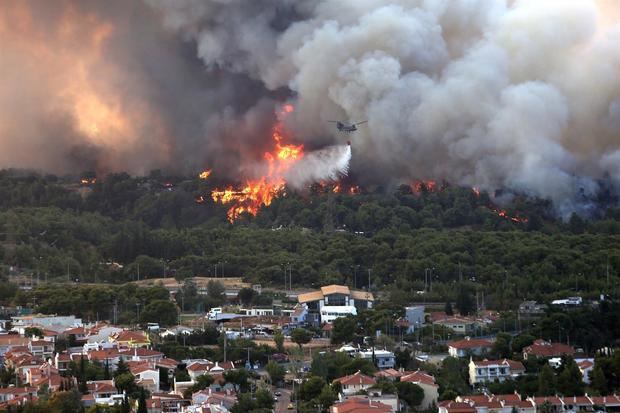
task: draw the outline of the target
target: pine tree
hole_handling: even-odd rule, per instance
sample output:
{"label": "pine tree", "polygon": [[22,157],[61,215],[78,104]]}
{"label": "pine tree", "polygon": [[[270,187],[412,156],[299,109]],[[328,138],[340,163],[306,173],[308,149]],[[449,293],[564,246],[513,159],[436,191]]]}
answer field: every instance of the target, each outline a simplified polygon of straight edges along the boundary
{"label": "pine tree", "polygon": [[556,394],[556,378],[553,370],[549,364],[545,364],[541,370],[539,375],[538,396],[550,396]]}
{"label": "pine tree", "polygon": [[558,391],[565,396],[581,396],[584,394],[585,386],[582,375],[576,363],[572,357],[566,357],[563,362],[563,371],[558,375],[557,385]]}
{"label": "pine tree", "polygon": [[445,305],[445,311],[446,315],[454,315],[454,313],[451,302],[449,301],[447,301]]}
{"label": "pine tree", "polygon": [[104,380],[108,380],[110,379],[110,375],[109,362],[107,358],[106,359],[106,360],[104,368]]}
{"label": "pine tree", "polygon": [[141,388],[140,397],[139,399],[137,413],[147,413],[146,398],[144,388]]}
{"label": "pine tree", "polygon": [[122,403],[121,404],[120,413],[130,413],[131,411],[131,410],[129,402],[127,395],[125,395],[125,396]]}
{"label": "pine tree", "polygon": [[608,386],[607,379],[603,370],[599,363],[595,363],[595,365],[592,371],[591,380],[591,384],[592,388],[596,390],[599,394],[604,396],[608,394],[609,390]]}

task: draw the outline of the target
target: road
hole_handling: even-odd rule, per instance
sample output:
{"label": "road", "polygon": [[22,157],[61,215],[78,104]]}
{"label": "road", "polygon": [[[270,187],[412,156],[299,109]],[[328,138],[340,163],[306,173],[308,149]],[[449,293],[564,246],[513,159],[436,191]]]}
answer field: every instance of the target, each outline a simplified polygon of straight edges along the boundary
{"label": "road", "polygon": [[278,397],[278,401],[275,404],[274,409],[276,413],[290,413],[294,410],[288,410],[287,408],[290,401],[291,390],[283,388],[276,388],[274,392],[280,392],[281,396]]}

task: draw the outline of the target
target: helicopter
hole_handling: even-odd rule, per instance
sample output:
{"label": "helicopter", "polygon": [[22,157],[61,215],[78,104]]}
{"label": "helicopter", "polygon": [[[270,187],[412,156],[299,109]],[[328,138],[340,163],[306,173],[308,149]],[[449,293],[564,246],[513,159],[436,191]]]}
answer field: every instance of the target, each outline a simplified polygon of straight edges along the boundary
{"label": "helicopter", "polygon": [[368,122],[367,120],[355,123],[348,123],[341,121],[333,121],[331,120],[327,122],[333,123],[337,123],[336,124],[337,129],[341,132],[353,132],[358,130],[357,126]]}

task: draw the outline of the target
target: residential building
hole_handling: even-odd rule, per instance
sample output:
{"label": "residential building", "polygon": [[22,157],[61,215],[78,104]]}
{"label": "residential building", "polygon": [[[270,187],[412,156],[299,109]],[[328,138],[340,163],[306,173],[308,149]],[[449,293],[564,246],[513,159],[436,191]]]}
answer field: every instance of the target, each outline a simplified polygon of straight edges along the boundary
{"label": "residential building", "polygon": [[8,387],[6,388],[0,388],[0,402],[6,402],[18,398],[25,397],[31,400],[33,397],[37,397],[37,387]]}
{"label": "residential building", "polygon": [[[358,310],[371,308],[374,301],[374,297],[371,293],[362,291],[350,290],[349,287],[340,285],[322,286],[320,290],[298,295],[298,300],[301,305],[306,304],[308,311],[306,321],[311,323],[318,324],[332,321],[336,318],[350,314],[356,314]],[[324,315],[323,308],[327,307]]]}
{"label": "residential building", "polygon": [[493,342],[486,339],[477,339],[469,337],[465,337],[464,339],[455,341],[448,343],[448,351],[451,357],[467,357],[473,355],[477,355],[479,356],[484,354],[491,350],[493,346]]}
{"label": "residential building", "polygon": [[53,342],[42,340],[31,340],[28,344],[28,348],[32,355],[46,359],[46,358],[51,357],[54,353],[55,343]]}
{"label": "residential building", "polygon": [[360,399],[354,399],[350,400],[347,400],[343,402],[336,403],[331,406],[330,411],[332,413],[393,413],[391,407],[382,403],[378,402],[374,402],[366,400]]}
{"label": "residential building", "polygon": [[519,315],[526,317],[537,317],[545,314],[547,309],[547,305],[539,303],[535,301],[523,301],[519,306]]}
{"label": "residential building", "polygon": [[395,364],[395,356],[392,352],[385,350],[381,350],[373,349],[375,350],[359,351],[358,353],[360,357],[372,360],[374,356],[374,358],[376,367],[380,369],[385,369],[394,368]]}
{"label": "residential building", "polygon": [[523,357],[526,361],[530,357],[539,357],[543,358],[560,357],[564,355],[574,355],[575,351],[573,347],[560,343],[552,343],[541,339],[537,339],[532,345],[528,346],[523,349]]}
{"label": "residential building", "polygon": [[115,344],[120,347],[127,347],[131,348],[140,347],[144,347],[149,348],[151,344],[148,335],[142,331],[123,330],[109,336],[109,341]]}
{"label": "residential building", "polygon": [[565,299],[552,300],[551,304],[554,305],[568,307],[574,307],[579,306],[583,303],[582,297],[569,297]]}
{"label": "residential building", "polygon": [[338,378],[334,380],[334,383],[340,383],[342,390],[343,395],[352,395],[358,393],[358,392],[367,390],[371,387],[376,384],[376,380],[372,377],[362,374],[359,370],[355,374]]}
{"label": "residential building", "polygon": [[525,368],[521,362],[506,359],[500,360],[489,360],[475,361],[470,358],[469,369],[469,381],[471,385],[482,383],[498,381],[502,382],[506,380],[513,379],[524,374],[525,372]]}
{"label": "residential building", "polygon": [[367,408],[370,403],[377,403],[391,407],[390,408],[390,412],[393,413],[397,412],[404,411],[402,404],[398,396],[394,394],[382,394],[380,390],[375,389],[371,389],[367,395],[364,394],[347,396],[339,395],[339,401],[342,403],[349,401],[359,401],[364,402]]}
{"label": "residential building", "polygon": [[12,317],[12,330],[17,332],[22,335],[24,335],[25,328],[30,327],[38,327],[61,332],[67,329],[67,328],[78,327],[82,325],[82,320],[73,316],[61,316],[36,314],[38,315],[18,316]]}
{"label": "residential building", "polygon": [[425,321],[425,306],[413,306],[411,307],[405,307],[405,319],[407,323],[407,333],[413,333],[416,329],[420,328],[424,325]]}
{"label": "residential building", "polygon": [[424,371],[419,370],[411,372],[400,377],[400,382],[410,382],[419,386],[424,390],[424,398],[419,406],[414,406],[416,409],[421,410],[427,409],[437,404],[438,398],[438,390],[439,386],[435,383],[435,378],[431,375]]}
{"label": "residential building", "polygon": [[273,316],[274,312],[273,308],[240,308],[238,313],[244,315],[249,316]]}
{"label": "residential building", "polygon": [[461,335],[465,335],[474,333],[477,325],[476,321],[472,319],[458,316],[453,316],[447,318],[435,321],[434,324],[443,326],[451,329],[456,333]]}
{"label": "residential building", "polygon": [[575,360],[578,366],[583,378],[584,383],[589,384],[590,384],[591,380],[590,376],[594,366],[594,359],[578,359],[580,360]]}

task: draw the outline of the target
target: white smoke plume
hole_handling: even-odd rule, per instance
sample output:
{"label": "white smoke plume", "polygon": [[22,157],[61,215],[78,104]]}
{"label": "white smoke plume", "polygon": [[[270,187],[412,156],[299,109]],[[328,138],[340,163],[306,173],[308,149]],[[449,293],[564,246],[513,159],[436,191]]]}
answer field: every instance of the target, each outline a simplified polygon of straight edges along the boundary
{"label": "white smoke plume", "polygon": [[304,154],[304,157],[297,161],[294,167],[287,171],[284,177],[288,185],[294,188],[300,189],[307,188],[310,184],[323,181],[334,181],[347,175],[351,158],[351,148],[348,144],[329,147]]}
{"label": "white smoke plume", "polygon": [[[167,23],[194,41],[201,57],[208,66],[232,67],[262,81],[269,88],[288,87],[297,109],[293,125],[306,142],[317,142],[317,137],[338,136],[325,121],[336,117],[346,120],[369,119],[368,126],[355,133],[353,143],[357,151],[351,168],[363,165],[367,180],[396,181],[414,178],[429,178],[491,190],[509,189],[553,200],[560,213],[565,214],[579,208],[582,197],[594,196],[599,187],[599,180],[606,177],[619,184],[620,173],[615,161],[620,147],[620,3],[609,0],[331,0],[301,2],[300,13],[303,17],[279,32],[272,30],[264,18],[289,1],[271,2],[257,18],[247,18],[246,1],[147,0],[165,14]],[[224,19],[236,30],[226,31],[216,20]],[[204,16],[196,12],[200,3]]]}

